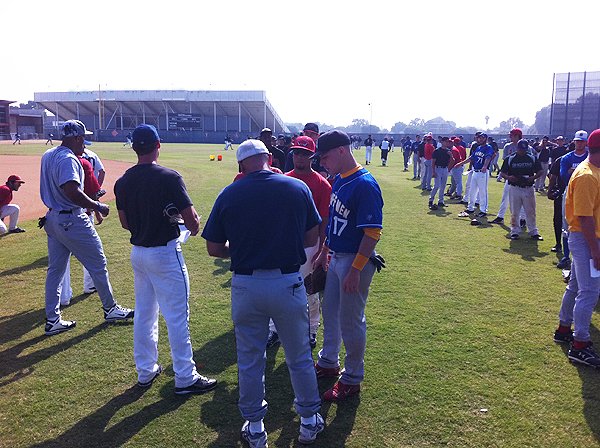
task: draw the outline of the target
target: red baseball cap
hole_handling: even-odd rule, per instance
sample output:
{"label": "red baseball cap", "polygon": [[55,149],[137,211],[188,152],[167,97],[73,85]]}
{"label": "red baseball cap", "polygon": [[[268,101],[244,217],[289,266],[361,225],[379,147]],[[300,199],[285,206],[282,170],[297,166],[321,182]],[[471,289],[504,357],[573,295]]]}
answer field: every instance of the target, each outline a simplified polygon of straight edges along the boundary
{"label": "red baseball cap", "polygon": [[595,148],[600,147],[600,129],[597,129],[591,133],[588,138],[588,142],[587,144],[588,148]]}
{"label": "red baseball cap", "polygon": [[314,154],[315,152],[315,144],[312,138],[305,136],[298,136],[295,143],[291,148],[291,150],[298,148],[299,149],[303,149],[310,152]]}
{"label": "red baseball cap", "polygon": [[12,175],[8,178],[7,182],[10,182],[15,181],[19,183],[26,183],[17,175]]}
{"label": "red baseball cap", "polygon": [[522,137],[523,134],[521,129],[517,128],[515,128],[511,130],[508,135],[518,135]]}

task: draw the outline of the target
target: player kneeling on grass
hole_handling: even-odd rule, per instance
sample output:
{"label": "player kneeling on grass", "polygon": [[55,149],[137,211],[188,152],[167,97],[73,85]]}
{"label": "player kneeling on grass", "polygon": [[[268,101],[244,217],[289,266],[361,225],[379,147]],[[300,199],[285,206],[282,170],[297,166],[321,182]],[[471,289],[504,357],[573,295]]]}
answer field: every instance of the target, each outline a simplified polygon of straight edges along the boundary
{"label": "player kneeling on grass", "polygon": [[[150,387],[153,381],[162,371],[162,367],[158,362],[158,318],[160,309],[167,325],[175,375],[175,394],[202,393],[214,389],[217,384],[216,380],[204,377],[196,371],[188,325],[189,317],[189,279],[180,244],[190,234],[195,236],[199,230],[199,218],[187,193],[183,179],[177,172],[157,165],[160,143],[159,135],[153,125],[140,125],[133,131],[132,144],[138,158],[138,163],[117,180],[114,187],[121,226],[130,231],[132,244],[131,261],[134,272],[136,303],[136,313],[134,321],[134,354],[140,387]],[[185,229],[181,232],[178,219],[179,211]]]}

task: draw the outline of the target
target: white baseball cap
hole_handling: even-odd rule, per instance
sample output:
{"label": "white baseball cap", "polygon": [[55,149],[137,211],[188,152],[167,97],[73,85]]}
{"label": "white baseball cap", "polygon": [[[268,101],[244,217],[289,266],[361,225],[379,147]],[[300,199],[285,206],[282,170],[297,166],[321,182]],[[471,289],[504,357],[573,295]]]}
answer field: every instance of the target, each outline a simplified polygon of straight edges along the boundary
{"label": "white baseball cap", "polygon": [[588,139],[588,134],[587,132],[583,130],[580,130],[575,133],[575,135],[574,140],[577,141],[578,140],[583,141],[587,141]]}
{"label": "white baseball cap", "polygon": [[240,162],[245,159],[254,155],[261,154],[268,154],[269,152],[266,147],[262,141],[253,139],[249,139],[240,144],[237,150],[237,161]]}

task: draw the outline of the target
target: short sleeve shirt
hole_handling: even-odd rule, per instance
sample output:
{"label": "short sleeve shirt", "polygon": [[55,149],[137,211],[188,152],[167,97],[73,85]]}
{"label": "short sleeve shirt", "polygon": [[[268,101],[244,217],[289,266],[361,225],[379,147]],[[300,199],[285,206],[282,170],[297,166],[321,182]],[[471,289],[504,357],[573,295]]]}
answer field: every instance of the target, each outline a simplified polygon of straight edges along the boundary
{"label": "short sleeve shirt", "polygon": [[589,162],[585,161],[580,164],[574,171],[568,184],[565,202],[565,214],[569,227],[569,231],[578,232],[582,232],[578,216],[590,216],[594,218],[596,229],[596,237],[600,239],[600,169]]}
{"label": "short sleeve shirt", "polygon": [[78,207],[75,203],[68,199],[64,191],[61,186],[70,181],[75,181],[83,191],[84,183],[84,172],[82,164],[74,153],[68,148],[63,146],[59,146],[45,151],[41,161],[40,186],[40,193],[43,203],[49,208],[57,210],[71,210]]}
{"label": "short sleeve shirt", "polygon": [[567,172],[571,169],[576,169],[578,165],[586,159],[588,155],[587,151],[582,155],[577,155],[573,150],[562,157],[561,162],[561,167],[560,172],[564,183],[568,184],[572,174],[574,173]]}
{"label": "short sleeve shirt", "polygon": [[217,197],[209,218],[203,230],[202,237],[208,241],[215,243],[224,243],[229,240],[231,259],[230,270],[243,269],[277,269],[305,263],[304,239],[305,233],[319,224],[321,220],[314,204],[310,190],[304,182],[289,176],[283,176],[270,171],[262,170],[253,172],[226,187]]}
{"label": "short sleeve shirt", "polygon": [[333,185],[329,210],[329,221],[326,232],[327,239],[325,244],[333,251],[347,253],[357,253],[364,234],[364,228],[382,228],[382,215],[383,201],[380,188],[373,176],[365,168],[361,168],[344,178],[338,174]]}
{"label": "short sleeve shirt", "polygon": [[307,185],[311,192],[316,207],[322,219],[329,217],[329,205],[332,187],[330,183],[321,175],[314,171],[309,174],[298,174],[293,170],[284,174],[287,176],[293,177],[302,181]]}
{"label": "short sleeve shirt", "polygon": [[180,235],[180,226],[171,224],[163,212],[168,205],[173,204],[180,212],[191,206],[192,202],[188,195],[183,179],[179,173],[175,171],[156,164],[142,164],[131,167],[115,184],[114,189],[116,199],[117,209],[124,212],[131,235],[130,241],[134,246],[151,247],[163,246]]}
{"label": "short sleeve shirt", "polygon": [[104,167],[101,160],[98,155],[94,152],[86,148],[82,156],[84,158],[90,162],[94,171],[94,174],[98,179],[99,171],[104,170]]}
{"label": "short sleeve shirt", "polygon": [[486,159],[491,159],[493,156],[493,148],[488,144],[482,145],[477,147],[475,151],[473,152],[469,158],[472,161],[474,170],[480,170],[483,168]]}
{"label": "short sleeve shirt", "polygon": [[438,148],[433,152],[432,156],[432,159],[435,159],[435,166],[438,167],[443,167],[447,168],[451,156],[449,152],[450,151],[449,149]]}

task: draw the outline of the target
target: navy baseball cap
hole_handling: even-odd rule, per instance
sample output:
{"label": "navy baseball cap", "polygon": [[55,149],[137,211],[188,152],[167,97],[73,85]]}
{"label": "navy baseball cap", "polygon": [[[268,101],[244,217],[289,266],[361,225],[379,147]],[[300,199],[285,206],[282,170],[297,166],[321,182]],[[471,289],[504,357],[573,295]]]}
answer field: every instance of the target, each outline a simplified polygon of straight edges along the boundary
{"label": "navy baseball cap", "polygon": [[132,134],[132,141],[133,145],[146,145],[161,141],[159,135],[156,129],[153,125],[143,124],[136,127]]}
{"label": "navy baseball cap", "polygon": [[61,138],[68,137],[73,137],[89,135],[93,134],[93,132],[87,130],[85,126],[82,121],[76,120],[68,120],[62,125],[61,132]]}
{"label": "navy baseball cap", "polygon": [[342,146],[347,146],[351,144],[351,141],[349,137],[345,132],[338,130],[332,130],[325,133],[318,138],[317,145],[317,149],[315,153],[315,157],[321,155],[335,148]]}
{"label": "navy baseball cap", "polygon": [[319,129],[317,124],[315,123],[306,123],[306,125],[304,127],[304,131],[309,131],[314,132],[318,134],[319,133]]}
{"label": "navy baseball cap", "polygon": [[483,137],[487,138],[489,136],[485,133],[481,132],[478,136],[477,134],[477,137]]}
{"label": "navy baseball cap", "polygon": [[529,142],[526,140],[528,139],[522,139],[518,141],[517,146],[517,150],[522,150],[527,151],[529,147]]}

